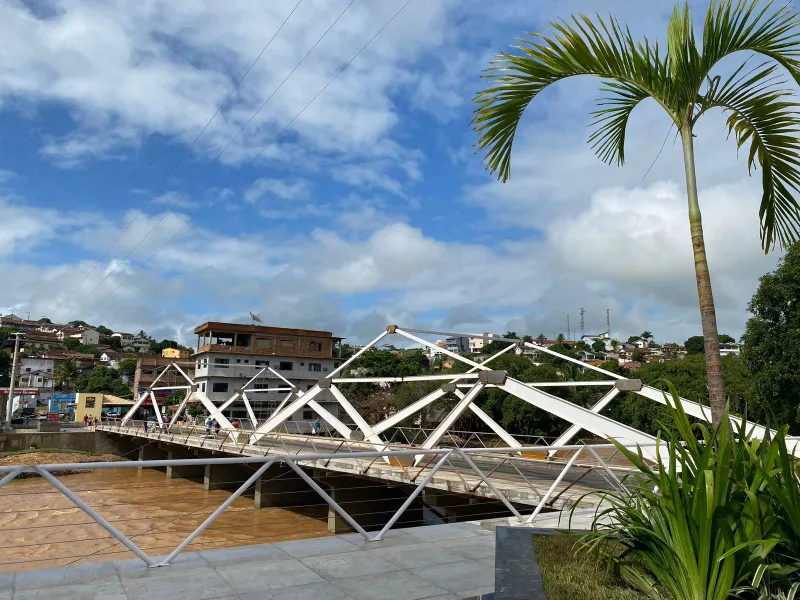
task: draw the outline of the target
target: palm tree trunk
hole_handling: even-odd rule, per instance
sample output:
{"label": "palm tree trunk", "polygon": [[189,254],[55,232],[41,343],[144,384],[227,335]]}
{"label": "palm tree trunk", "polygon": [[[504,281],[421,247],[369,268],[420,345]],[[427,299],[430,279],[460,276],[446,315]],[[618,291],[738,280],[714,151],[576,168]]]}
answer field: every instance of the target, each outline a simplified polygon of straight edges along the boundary
{"label": "palm tree trunk", "polygon": [[691,125],[687,123],[681,129],[681,134],[686,176],[689,218],[693,249],[697,287],[701,316],[701,321],[704,343],[708,387],[712,420],[714,426],[719,425],[725,406],[725,388],[721,357],[719,351],[718,332],[710,276],[706,256],[700,208],[698,198],[694,157],[693,137]]}

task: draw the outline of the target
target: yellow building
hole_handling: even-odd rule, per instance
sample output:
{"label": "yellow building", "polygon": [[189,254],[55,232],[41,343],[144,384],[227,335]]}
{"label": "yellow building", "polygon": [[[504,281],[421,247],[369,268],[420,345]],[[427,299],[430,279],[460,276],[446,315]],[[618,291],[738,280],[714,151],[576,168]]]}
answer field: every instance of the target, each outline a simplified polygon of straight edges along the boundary
{"label": "yellow building", "polygon": [[167,348],[162,351],[162,357],[166,358],[179,359],[185,359],[190,357],[190,350],[184,350],[173,348]]}
{"label": "yellow building", "polygon": [[120,398],[109,394],[97,393],[77,393],[73,413],[75,422],[83,422],[84,416],[88,416],[92,421],[96,418],[100,419],[104,409],[109,410],[116,407],[124,411],[135,403],[133,401]]}

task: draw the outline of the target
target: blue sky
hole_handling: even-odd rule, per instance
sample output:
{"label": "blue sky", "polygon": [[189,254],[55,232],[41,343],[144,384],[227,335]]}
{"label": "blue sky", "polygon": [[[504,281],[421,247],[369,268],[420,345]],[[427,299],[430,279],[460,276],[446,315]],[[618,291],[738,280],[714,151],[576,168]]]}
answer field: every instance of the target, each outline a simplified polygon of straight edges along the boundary
{"label": "blue sky", "polygon": [[[463,331],[562,332],[585,306],[588,332],[604,329],[607,307],[617,338],[652,329],[659,341],[681,341],[700,331],[678,147],[669,139],[651,170],[670,123],[653,105],[638,107],[628,137],[628,164],[620,169],[600,164],[585,144],[596,82],[576,79],[550,89],[528,110],[516,144],[511,182],[494,182],[472,151],[471,101],[490,58],[524,32],[542,30],[549,19],[594,7],[592,1],[479,3],[450,0],[413,0],[304,113],[299,112],[403,4],[394,0],[287,0],[257,6],[250,1],[202,2],[59,0],[32,3],[13,0],[0,5],[0,210],[0,309],[37,318],[75,319],[189,341],[191,328],[206,320],[245,320],[248,309],[259,313],[267,324],[332,330],[354,342],[369,340],[388,323]],[[774,267],[779,254],[762,255],[758,241],[758,181],[750,180],[718,116],[709,116],[698,130],[699,183],[721,331],[740,335],[758,276]],[[626,21],[636,34],[662,38],[669,4],[611,0],[603,6]],[[194,146],[193,141],[295,5],[295,12]],[[283,80],[340,14],[338,21],[282,86]],[[238,138],[211,164],[256,111]]]}

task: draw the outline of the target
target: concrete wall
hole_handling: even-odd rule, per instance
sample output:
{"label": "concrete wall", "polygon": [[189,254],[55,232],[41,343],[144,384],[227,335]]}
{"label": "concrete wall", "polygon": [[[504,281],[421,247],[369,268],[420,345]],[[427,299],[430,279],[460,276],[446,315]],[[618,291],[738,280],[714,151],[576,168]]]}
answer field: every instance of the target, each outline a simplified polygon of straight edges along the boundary
{"label": "concrete wall", "polygon": [[4,451],[28,449],[32,447],[37,448],[75,450],[87,452],[104,453],[123,455],[134,448],[132,442],[122,436],[111,436],[103,432],[82,431],[68,432],[7,433],[0,434],[0,449]]}

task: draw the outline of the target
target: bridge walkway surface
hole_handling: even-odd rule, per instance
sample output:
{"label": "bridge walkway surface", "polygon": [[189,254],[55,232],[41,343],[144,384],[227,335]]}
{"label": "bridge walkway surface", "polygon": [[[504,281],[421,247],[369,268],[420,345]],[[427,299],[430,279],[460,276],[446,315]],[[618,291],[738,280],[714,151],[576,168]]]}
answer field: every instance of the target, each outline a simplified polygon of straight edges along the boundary
{"label": "bridge walkway surface", "polygon": [[[452,600],[479,597],[494,591],[495,563],[495,526],[508,524],[507,520],[495,519],[490,521],[447,524],[391,530],[382,541],[367,541],[358,534],[353,534],[205,551],[183,553],[169,566],[148,568],[139,560],[110,561],[62,568],[0,574],[0,600],[81,600],[86,599],[119,600],[163,600],[181,598],[196,600],[262,600],[421,600],[429,598]],[[563,527],[556,514],[542,516],[536,527]],[[573,526],[583,528],[589,522],[593,510],[578,511]]]}
{"label": "bridge walkway surface", "polygon": [[[375,445],[366,442],[295,434],[267,434],[256,444],[249,443],[248,432],[226,432],[220,438],[206,436],[204,429],[195,427],[190,429],[174,427],[169,430],[150,429],[146,433],[138,422],[125,426],[110,423],[97,426],[97,431],[126,437],[138,444],[145,443],[176,444],[195,452],[261,457],[320,453],[337,454],[336,458],[303,461],[304,466],[394,483],[419,483],[436,456],[426,457],[417,466],[376,458],[361,458],[349,455],[360,452],[376,451]],[[546,448],[540,455],[521,455],[508,448],[486,448],[484,452],[468,455],[477,467],[489,477],[493,486],[511,502],[532,506],[537,505],[549,488],[555,484],[548,498],[548,508],[559,510],[569,509],[579,497],[583,507],[596,501],[590,493],[617,489],[616,483],[632,471],[630,463],[621,461],[621,456],[615,448],[593,448],[565,471],[571,453],[560,453],[548,461]],[[438,470],[426,484],[426,488],[487,498],[497,498],[493,490],[487,486],[461,456],[452,456],[445,467]],[[418,448],[406,445],[386,443],[386,450],[407,450]]]}

